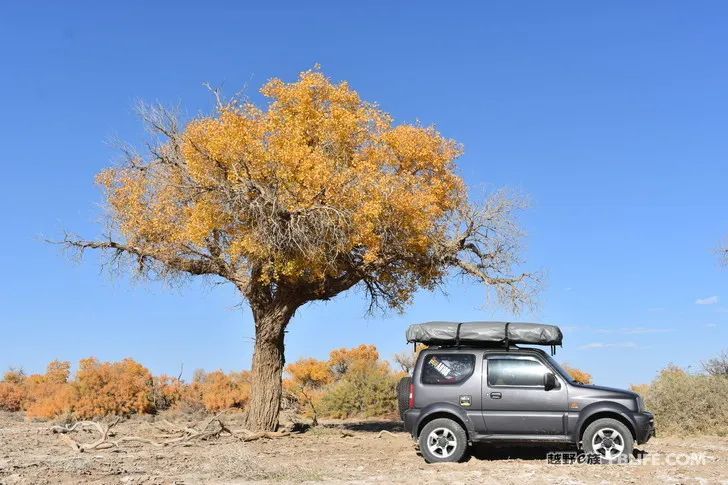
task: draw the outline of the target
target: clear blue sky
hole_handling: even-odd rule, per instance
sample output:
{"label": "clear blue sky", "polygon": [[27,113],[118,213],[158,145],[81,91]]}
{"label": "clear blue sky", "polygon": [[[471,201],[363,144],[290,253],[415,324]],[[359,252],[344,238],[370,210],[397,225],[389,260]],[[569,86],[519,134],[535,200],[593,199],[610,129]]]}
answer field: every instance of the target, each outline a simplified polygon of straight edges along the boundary
{"label": "clear blue sky", "polygon": [[[141,146],[145,135],[132,109],[137,99],[182,105],[189,116],[209,111],[213,100],[201,84],[207,80],[231,93],[243,88],[256,101],[258,87],[273,75],[289,81],[318,62],[335,81],[346,79],[368,100],[375,101],[401,121],[431,123],[466,146],[459,171],[472,188],[506,186],[529,194],[534,204],[521,220],[528,232],[527,266],[549,274],[538,311],[518,318],[562,324],[566,335],[560,358],[591,372],[599,383],[618,385],[649,381],[668,362],[692,367],[728,346],[728,268],[721,268],[713,251],[728,234],[728,5],[724,2],[474,2],[467,7],[445,2],[345,2],[292,2],[275,7],[243,2],[123,2],[114,7],[102,2],[3,2],[0,6],[0,108],[2,237],[0,241],[0,369],[15,365],[35,373],[53,358],[73,360],[92,355],[109,360],[132,356],[156,371],[176,374],[182,362],[189,376],[194,368],[247,369],[251,357],[253,328],[249,312],[231,288],[194,283],[175,289],[101,273],[95,254],[76,265],[41,238],[60,238],[64,228],[89,237],[100,235],[101,195],[93,183],[94,174],[118,158],[109,140],[117,137]],[[365,301],[356,292],[299,310],[287,336],[287,358],[325,357],[332,348],[375,343],[386,358],[405,348],[403,331],[409,323],[433,319],[467,320],[513,318],[501,309],[482,306],[482,289],[454,281],[448,295],[421,293],[403,315],[365,317]]]}

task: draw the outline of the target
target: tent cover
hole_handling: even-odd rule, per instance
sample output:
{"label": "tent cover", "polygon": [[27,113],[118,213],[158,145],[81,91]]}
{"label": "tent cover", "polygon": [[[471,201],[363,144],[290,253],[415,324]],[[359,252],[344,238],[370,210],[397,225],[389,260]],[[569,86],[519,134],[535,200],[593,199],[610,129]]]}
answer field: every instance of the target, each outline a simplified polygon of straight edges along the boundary
{"label": "tent cover", "polygon": [[559,327],[552,325],[532,323],[504,322],[454,322],[435,321],[410,325],[406,333],[407,342],[415,342],[430,345],[447,345],[462,344],[477,345],[501,343],[515,343],[545,345],[561,345],[563,336]]}

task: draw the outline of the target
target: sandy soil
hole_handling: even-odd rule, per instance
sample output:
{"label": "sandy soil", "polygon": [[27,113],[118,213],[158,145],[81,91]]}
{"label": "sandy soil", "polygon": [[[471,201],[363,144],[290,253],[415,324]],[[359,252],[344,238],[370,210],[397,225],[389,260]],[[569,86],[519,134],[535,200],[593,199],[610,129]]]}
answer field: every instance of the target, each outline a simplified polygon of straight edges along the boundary
{"label": "sandy soil", "polygon": [[[26,422],[21,414],[0,413],[0,484],[31,483],[122,483],[133,484],[144,483],[193,484],[197,483],[302,482],[325,481],[367,483],[505,483],[510,484],[543,483],[573,484],[578,483],[728,483],[728,438],[695,437],[684,440],[673,438],[658,438],[641,447],[647,454],[645,458],[628,465],[611,466],[582,464],[576,465],[549,465],[544,457],[550,449],[529,447],[498,448],[477,446],[468,462],[453,464],[427,465],[417,453],[413,442],[397,422],[362,422],[328,423],[300,434],[274,439],[264,439],[243,443],[230,436],[222,436],[181,446],[159,448],[146,444],[125,444],[122,448],[80,453],[71,449],[59,435],[50,432],[47,423]],[[152,437],[159,433],[153,418],[123,421],[115,428],[116,436],[140,435]],[[92,442],[97,436],[89,432],[76,432],[72,435],[81,442]],[[196,423],[191,417],[165,416],[178,423]],[[237,425],[238,416],[225,416],[224,421],[232,427]],[[352,436],[343,436],[342,429]]]}

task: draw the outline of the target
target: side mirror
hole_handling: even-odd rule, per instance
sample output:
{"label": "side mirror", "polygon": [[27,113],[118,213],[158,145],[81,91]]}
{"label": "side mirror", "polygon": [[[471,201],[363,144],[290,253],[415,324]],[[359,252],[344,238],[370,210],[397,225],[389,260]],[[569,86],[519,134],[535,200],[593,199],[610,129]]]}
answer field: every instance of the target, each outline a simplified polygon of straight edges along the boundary
{"label": "side mirror", "polygon": [[544,375],[544,389],[547,391],[551,390],[557,387],[557,382],[555,377],[553,373],[547,371]]}

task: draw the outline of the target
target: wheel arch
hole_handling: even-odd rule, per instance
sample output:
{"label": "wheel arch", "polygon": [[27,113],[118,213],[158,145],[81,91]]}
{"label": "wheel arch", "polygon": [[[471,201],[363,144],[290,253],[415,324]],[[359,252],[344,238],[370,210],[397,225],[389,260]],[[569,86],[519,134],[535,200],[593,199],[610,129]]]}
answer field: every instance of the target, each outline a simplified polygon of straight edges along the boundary
{"label": "wheel arch", "polygon": [[442,404],[423,409],[422,414],[417,424],[415,438],[418,438],[423,428],[430,422],[436,419],[443,418],[451,419],[460,425],[464,430],[468,439],[469,440],[473,430],[472,423],[466,413],[460,408],[446,404]]}
{"label": "wheel arch", "polygon": [[577,431],[576,440],[578,444],[582,441],[583,435],[586,429],[589,425],[597,420],[605,418],[615,419],[625,425],[630,432],[633,440],[637,441],[636,432],[636,425],[627,415],[621,412],[621,410],[612,408],[602,408],[594,411],[581,419]]}

